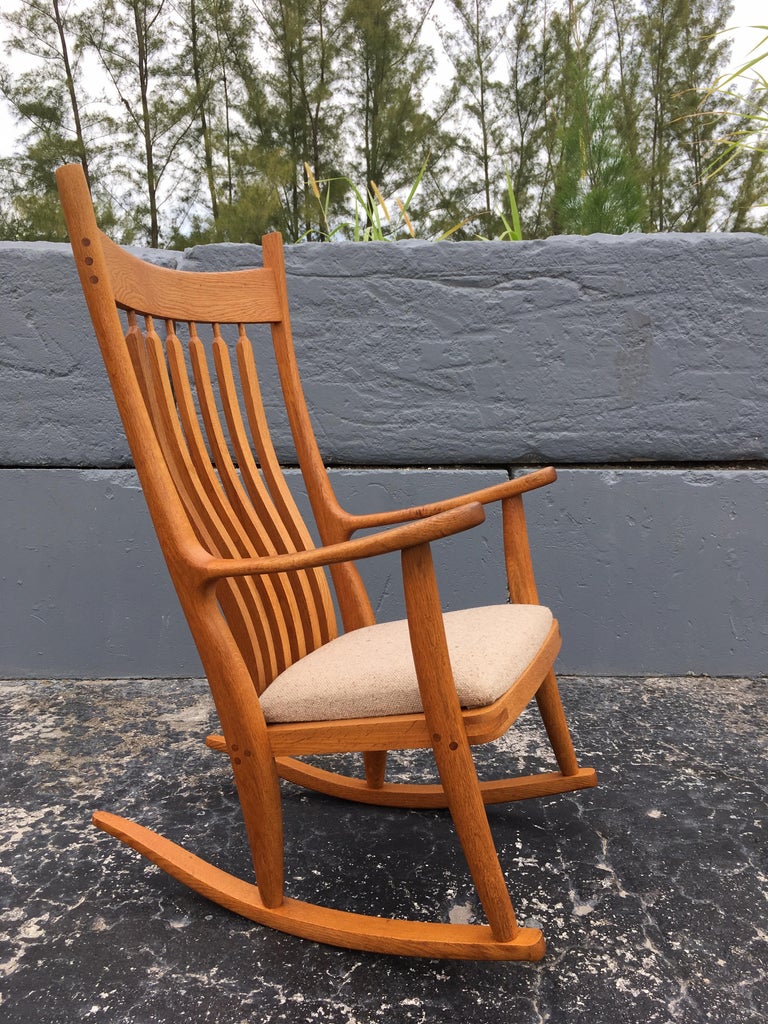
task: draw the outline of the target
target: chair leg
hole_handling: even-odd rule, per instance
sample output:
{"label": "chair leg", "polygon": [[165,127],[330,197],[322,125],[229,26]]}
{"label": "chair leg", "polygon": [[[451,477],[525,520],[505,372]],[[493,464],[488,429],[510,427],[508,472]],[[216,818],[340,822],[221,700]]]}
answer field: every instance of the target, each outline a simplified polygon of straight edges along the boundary
{"label": "chair leg", "polygon": [[430,547],[425,544],[402,551],[403,578],[411,644],[424,713],[432,737],[434,754],[447,802],[477,891],[495,938],[502,942],[514,939],[519,931],[491,832],[453,678]]}
{"label": "chair leg", "polygon": [[451,815],[481,902],[495,938],[500,941],[512,940],[519,931],[507,886],[502,872],[483,801],[470,748],[465,736],[453,730],[443,738],[436,740],[434,749],[436,762]]}
{"label": "chair leg", "polygon": [[275,761],[268,751],[254,751],[249,747],[235,748],[230,756],[261,898],[266,906],[273,908],[280,906],[284,897],[284,846],[281,796]]}
{"label": "chair leg", "polygon": [[561,700],[558,685],[554,672],[550,670],[536,694],[539,710],[559,767],[564,776],[574,776],[580,771]]}
{"label": "chair leg", "polygon": [[387,754],[387,750],[382,751],[368,751],[364,752],[364,761],[366,781],[367,786],[372,789],[380,789],[384,784],[386,770]]}
{"label": "chair leg", "polygon": [[275,761],[272,754],[265,720],[254,691],[251,677],[234,643],[223,644],[218,635],[212,632],[211,625],[221,613],[216,602],[214,588],[208,588],[201,599],[184,608],[194,635],[210,641],[201,645],[202,659],[220,722],[227,740],[227,748],[239,797],[261,899],[268,908],[280,907],[284,897],[284,847],[281,792]]}
{"label": "chair leg", "polygon": [[[506,566],[510,599],[513,603],[538,604],[539,600],[532,565],[522,495],[517,495],[502,502],[502,512]],[[558,764],[563,776],[573,776],[580,772],[564,713],[554,672],[550,670],[536,694],[537,703]]]}

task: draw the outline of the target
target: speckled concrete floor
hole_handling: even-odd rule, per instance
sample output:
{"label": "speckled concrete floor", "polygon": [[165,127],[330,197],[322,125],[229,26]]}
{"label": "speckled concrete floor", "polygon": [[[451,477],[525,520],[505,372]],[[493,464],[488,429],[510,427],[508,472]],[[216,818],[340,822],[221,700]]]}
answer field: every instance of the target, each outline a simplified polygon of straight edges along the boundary
{"label": "speckled concrete floor", "polygon": [[[0,1018],[8,1024],[102,1021],[112,1024],[164,1024],[170,1022],[397,1024],[450,1020],[489,1024],[538,1022],[744,1024],[768,1019],[767,681],[692,679],[565,679],[561,685],[582,761],[599,769],[599,789],[489,809],[491,823],[521,921],[540,923],[549,944],[541,964],[455,963],[375,956],[315,945],[253,925],[205,901],[89,825],[90,811],[101,807],[131,816],[232,871],[247,875],[248,859],[227,761],[200,742],[216,721],[201,681],[9,682],[0,685],[0,740],[3,806],[0,830]],[[284,785],[289,894],[371,913],[472,921],[479,909],[444,812],[401,812],[347,805]],[[481,771],[489,775],[545,765],[545,743],[535,713],[527,713],[505,740],[477,752]],[[399,776],[426,756],[392,758]]]}

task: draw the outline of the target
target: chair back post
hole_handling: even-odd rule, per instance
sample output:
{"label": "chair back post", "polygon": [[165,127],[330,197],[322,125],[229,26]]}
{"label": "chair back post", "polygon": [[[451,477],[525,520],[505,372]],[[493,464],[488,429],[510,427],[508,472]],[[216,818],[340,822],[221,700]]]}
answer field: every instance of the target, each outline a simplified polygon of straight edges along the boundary
{"label": "chair back post", "polygon": [[[279,785],[265,722],[250,674],[217,601],[213,583],[203,583],[197,568],[209,556],[196,537],[172,479],[152,423],[126,345],[110,275],[84,174],[79,164],[70,164],[57,169],[57,183],[80,281],[134,461],[173,583],[197,646],[227,741],[262,898],[267,906],[279,906],[283,897],[283,837]],[[249,751],[247,756],[239,756],[237,751]]]}
{"label": "chair back post", "polygon": [[98,227],[83,170],[80,164],[66,164],[56,170],[56,178],[73,254],[81,285],[131,452],[156,528],[175,552],[186,556],[192,553],[204,555],[190,526],[177,492],[167,473],[164,459],[147,411],[124,341],[123,327],[117,310],[109,272],[102,245],[102,233]]}
{"label": "chair back post", "polygon": [[[274,270],[282,311],[281,321],[272,325],[272,338],[286,409],[299,463],[322,542],[330,544],[348,540],[352,532],[347,523],[348,518],[335,496],[314,433],[298,369],[291,329],[282,238],[277,232],[262,237],[263,265]],[[374,624],[375,617],[371,603],[361,577],[353,563],[341,563],[330,567],[344,628],[348,631]]]}

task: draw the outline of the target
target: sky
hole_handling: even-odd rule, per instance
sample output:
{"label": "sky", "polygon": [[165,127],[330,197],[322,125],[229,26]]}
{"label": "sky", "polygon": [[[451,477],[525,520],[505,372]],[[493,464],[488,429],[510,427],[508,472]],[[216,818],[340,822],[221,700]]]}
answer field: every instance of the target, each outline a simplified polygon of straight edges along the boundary
{"label": "sky", "polygon": [[[729,25],[735,29],[733,37],[734,41],[732,57],[732,67],[736,68],[745,62],[750,51],[768,32],[748,28],[752,25],[768,25],[768,3],[764,0],[734,0],[734,13]],[[6,156],[12,153],[17,134],[17,130],[6,104],[0,98],[0,156]],[[4,52],[0,52],[0,61],[9,65],[12,73],[14,69],[14,60],[9,58]],[[0,24],[0,49],[4,40],[5,32]],[[1,5],[11,4],[11,0],[0,0]],[[440,0],[436,1],[435,8],[442,6]]]}
{"label": "sky", "polygon": [[768,32],[767,30],[759,31],[743,26],[758,25],[768,25],[768,5],[765,0],[734,0],[734,14],[730,21],[730,25],[738,28],[734,33],[734,44],[732,60],[733,67],[739,67],[745,60],[750,51]]}

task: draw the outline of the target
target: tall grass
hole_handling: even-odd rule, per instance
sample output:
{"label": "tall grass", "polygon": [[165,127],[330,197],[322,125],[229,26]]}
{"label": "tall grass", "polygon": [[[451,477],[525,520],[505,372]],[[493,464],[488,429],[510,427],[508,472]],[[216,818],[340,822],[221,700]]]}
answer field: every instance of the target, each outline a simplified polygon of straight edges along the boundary
{"label": "tall grass", "polygon": [[[417,237],[417,231],[409,211],[424,176],[428,162],[428,158],[422,165],[405,199],[395,195],[388,203],[376,182],[370,181],[366,190],[361,190],[350,178],[343,176],[321,179],[316,179],[309,164],[304,165],[308,184],[319,207],[322,239],[329,241],[339,236],[355,242],[390,241]],[[351,195],[352,207],[349,216],[332,225],[330,221],[331,194],[337,193],[339,184],[343,186],[343,191]],[[439,241],[447,239],[475,218],[468,217],[438,235],[432,240]],[[513,198],[512,226],[504,222],[512,233],[516,224],[519,233],[519,219]],[[304,240],[311,232],[307,232],[299,241]],[[511,181],[508,174],[508,182],[511,190]]]}
{"label": "tall grass", "polygon": [[[505,241],[522,241],[523,237],[521,223],[512,180],[510,173],[506,170],[507,197],[510,211],[509,218],[503,211],[498,214],[505,228],[495,239]],[[476,235],[479,240],[489,241],[486,236]]]}
{"label": "tall grass", "polygon": [[[714,154],[707,168],[707,176],[711,177],[721,173],[744,150],[768,154],[768,140],[765,133],[768,128],[768,81],[765,62],[768,62],[768,25],[755,25],[750,27],[766,33],[753,48],[747,61],[736,69],[720,77],[704,94],[699,104],[697,116],[716,117],[733,123],[716,141]],[[748,83],[750,88],[747,97],[738,85]],[[714,101],[717,108],[712,110],[710,104]]]}

